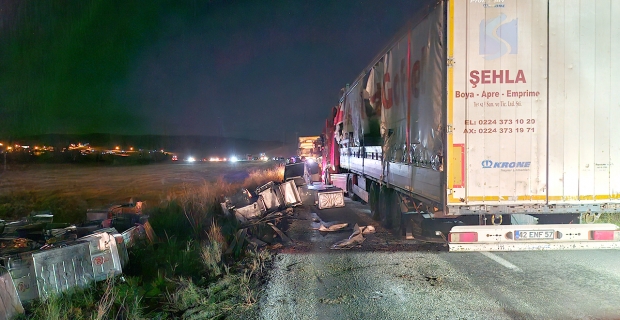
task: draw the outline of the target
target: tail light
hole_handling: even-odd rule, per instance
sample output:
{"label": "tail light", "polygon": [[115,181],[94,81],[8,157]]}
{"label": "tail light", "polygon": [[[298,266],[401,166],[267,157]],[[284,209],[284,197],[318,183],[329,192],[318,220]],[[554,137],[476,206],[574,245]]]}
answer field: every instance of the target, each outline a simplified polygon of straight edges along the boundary
{"label": "tail light", "polygon": [[599,231],[591,231],[591,240],[607,241],[611,241],[620,240],[620,231],[606,230],[603,230]]}
{"label": "tail light", "polygon": [[448,238],[448,242],[452,243],[465,242],[477,242],[478,240],[478,233],[476,232],[464,232],[460,233],[449,233]]}

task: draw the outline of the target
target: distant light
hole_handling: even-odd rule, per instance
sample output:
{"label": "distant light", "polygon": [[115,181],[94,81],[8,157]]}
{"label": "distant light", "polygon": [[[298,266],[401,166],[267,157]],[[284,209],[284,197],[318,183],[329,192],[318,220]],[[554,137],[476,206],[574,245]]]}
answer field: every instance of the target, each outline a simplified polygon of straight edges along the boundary
{"label": "distant light", "polygon": [[116,146],[115,149],[118,150],[121,148],[118,146]]}
{"label": "distant light", "polygon": [[190,162],[194,162],[197,160],[195,158],[190,156],[191,157],[188,157],[187,161]]}
{"label": "distant light", "polygon": [[230,159],[231,162],[237,162],[238,160],[239,159],[235,156],[232,156]]}
{"label": "distant light", "polygon": [[307,158],[306,161],[308,163],[314,163],[315,162],[313,158]]}
{"label": "distant light", "polygon": [[135,149],[132,147],[130,147],[130,150],[133,151]]}

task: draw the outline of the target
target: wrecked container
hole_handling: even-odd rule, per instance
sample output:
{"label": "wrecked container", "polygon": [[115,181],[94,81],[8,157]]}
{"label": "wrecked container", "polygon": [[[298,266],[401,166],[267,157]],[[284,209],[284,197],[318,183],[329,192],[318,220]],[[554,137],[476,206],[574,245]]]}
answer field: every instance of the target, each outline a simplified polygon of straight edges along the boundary
{"label": "wrecked container", "polygon": [[283,200],[285,206],[296,206],[301,205],[302,201],[297,187],[294,180],[289,180],[279,185],[279,189],[282,196]]}
{"label": "wrecked container", "polygon": [[32,253],[28,252],[1,257],[1,259],[4,266],[8,271],[12,279],[19,298],[22,303],[27,303],[38,298],[39,297],[32,257]]}
{"label": "wrecked container", "polygon": [[36,299],[44,299],[53,294],[59,293],[75,287],[84,287],[94,280],[94,274],[90,256],[89,242],[73,242],[57,247],[2,257],[2,261],[11,275],[19,297],[23,304]]}
{"label": "wrecked container", "polygon": [[32,253],[32,259],[34,267],[39,298],[45,299],[51,295],[65,291],[75,287],[85,287],[94,280],[94,273],[91,261],[89,243],[87,242],[74,242],[63,246],[49,249],[36,251]]}
{"label": "wrecked container", "polygon": [[23,314],[24,310],[13,281],[9,272],[4,268],[0,268],[0,320],[7,320],[13,318],[19,314]]}
{"label": "wrecked container", "polygon": [[119,205],[115,205],[109,208],[108,211],[108,218],[111,218],[116,215],[121,214],[142,214],[144,206],[144,202],[139,201],[135,203],[132,202],[124,204]]}
{"label": "wrecked container", "polygon": [[234,209],[235,215],[237,219],[241,222],[245,222],[252,219],[259,218],[262,214],[259,204],[256,202],[254,203],[249,205],[241,208]]}
{"label": "wrecked container", "polygon": [[233,207],[234,208],[239,208],[247,206],[251,204],[252,195],[251,194],[248,189],[242,188],[236,192],[236,193],[229,197],[225,197],[225,200],[228,205]]}
{"label": "wrecked container", "polygon": [[128,248],[132,247],[135,243],[138,237],[137,232],[138,234],[138,227],[136,226],[126,230],[121,234],[124,241],[125,247]]}
{"label": "wrecked container", "polygon": [[265,212],[270,212],[278,210],[281,207],[283,207],[283,200],[278,187],[277,188],[273,181],[266,184],[257,188],[256,192],[262,200],[265,207]]}
{"label": "wrecked container", "polygon": [[78,239],[89,243],[90,254],[95,281],[99,281],[106,280],[107,278],[122,274],[122,263],[117,244],[116,238],[111,234],[107,232],[97,232],[97,233]]}
{"label": "wrecked container", "polygon": [[284,181],[293,180],[297,186],[302,186],[307,184],[304,178],[306,175],[306,169],[304,163],[295,163],[293,164],[289,164],[285,166],[284,177]]}
{"label": "wrecked container", "polygon": [[52,223],[53,221],[53,214],[49,211],[41,211],[39,212],[31,212],[29,216],[27,218],[29,223]]}
{"label": "wrecked container", "polygon": [[317,190],[317,205],[318,209],[323,209],[341,207],[345,207],[344,198],[344,193],[342,189],[338,188],[327,188],[329,189]]}

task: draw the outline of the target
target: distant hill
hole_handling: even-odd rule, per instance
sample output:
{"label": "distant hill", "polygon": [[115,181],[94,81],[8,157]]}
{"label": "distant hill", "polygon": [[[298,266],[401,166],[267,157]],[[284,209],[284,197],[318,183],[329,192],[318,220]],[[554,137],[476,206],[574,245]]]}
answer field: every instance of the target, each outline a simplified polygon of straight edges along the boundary
{"label": "distant hill", "polygon": [[14,141],[24,144],[39,144],[58,147],[65,147],[72,143],[90,143],[91,146],[112,149],[119,145],[123,150],[131,147],[135,149],[156,150],[162,149],[183,155],[192,155],[196,157],[208,157],[212,156],[227,157],[234,154],[238,155],[253,154],[264,152],[271,156],[290,156],[296,152],[296,145],[285,145],[280,141],[267,141],[231,138],[203,136],[175,136],[153,135],[122,135],[96,133],[92,134],[48,134],[23,137]]}

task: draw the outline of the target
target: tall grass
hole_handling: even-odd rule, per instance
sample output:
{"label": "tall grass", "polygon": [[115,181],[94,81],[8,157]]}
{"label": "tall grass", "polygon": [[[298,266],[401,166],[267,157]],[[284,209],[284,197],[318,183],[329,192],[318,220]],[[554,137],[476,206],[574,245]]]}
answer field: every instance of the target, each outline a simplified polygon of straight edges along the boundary
{"label": "tall grass", "polygon": [[149,208],[149,220],[155,232],[162,241],[157,243],[140,242],[129,250],[129,264],[123,271],[126,282],[113,279],[106,282],[98,283],[89,288],[65,293],[37,303],[31,308],[27,317],[35,319],[141,319],[154,318],[167,319],[172,318],[201,319],[233,317],[246,318],[255,311],[260,287],[259,281],[271,256],[267,251],[244,251],[239,257],[225,254],[238,231],[238,224],[234,217],[223,213],[220,204],[225,198],[243,187],[251,190],[270,181],[283,181],[283,169],[271,169],[251,172],[242,184],[233,184],[220,180],[214,183],[205,182],[197,186],[183,186],[170,193],[162,206]]}

